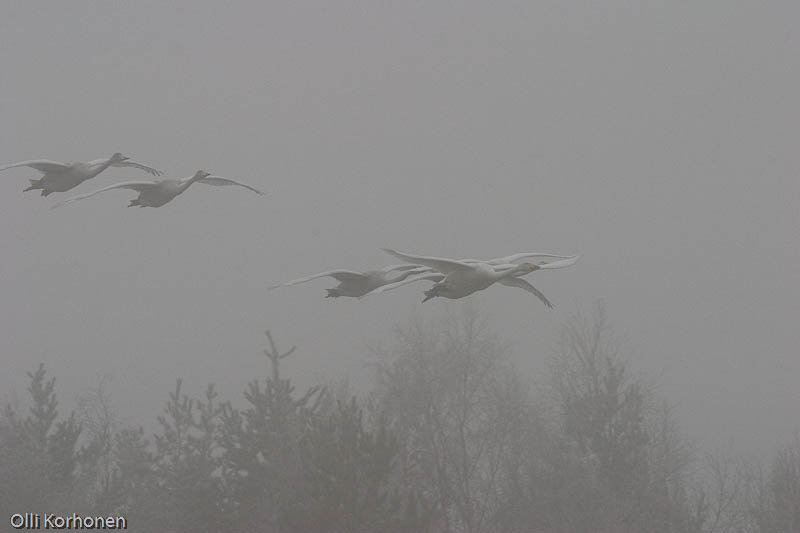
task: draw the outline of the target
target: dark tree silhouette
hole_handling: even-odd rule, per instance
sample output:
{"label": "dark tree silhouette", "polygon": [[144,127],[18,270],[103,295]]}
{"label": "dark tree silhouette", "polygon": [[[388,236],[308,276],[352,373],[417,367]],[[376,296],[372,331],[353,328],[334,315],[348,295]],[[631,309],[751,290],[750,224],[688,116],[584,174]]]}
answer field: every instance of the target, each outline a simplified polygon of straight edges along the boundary
{"label": "dark tree silhouette", "polygon": [[[33,511],[126,516],[131,531],[172,532],[234,531],[245,532],[521,532],[766,533],[800,531],[800,438],[776,454],[766,470],[731,457],[708,456],[705,479],[668,406],[629,369],[600,305],[589,320],[577,315],[565,323],[561,343],[542,387],[535,387],[504,358],[504,347],[473,311],[459,320],[414,324],[398,333],[396,344],[377,362],[374,385],[367,402],[314,385],[300,395],[281,373],[280,362],[295,353],[294,347],[282,353],[267,331],[267,377],[247,383],[241,409],[219,400],[212,384],[200,399],[188,397],[179,378],[158,420],[159,430],[148,439],[143,429],[120,424],[104,383],[78,399],[78,413],[59,418],[54,378],[47,378],[43,364],[30,374],[28,411],[7,405],[0,416],[0,513]],[[3,520],[0,531],[10,530]]]}
{"label": "dark tree silhouette", "polygon": [[29,413],[25,418],[19,418],[10,407],[6,407],[4,419],[0,427],[0,472],[3,482],[0,492],[0,500],[4,517],[21,509],[79,510],[86,507],[79,496],[81,490],[76,484],[76,475],[80,461],[78,439],[81,433],[81,428],[73,412],[65,419],[58,421],[57,401],[55,391],[55,378],[46,379],[44,365],[40,364],[36,371],[28,373],[30,384],[28,389],[32,402]]}

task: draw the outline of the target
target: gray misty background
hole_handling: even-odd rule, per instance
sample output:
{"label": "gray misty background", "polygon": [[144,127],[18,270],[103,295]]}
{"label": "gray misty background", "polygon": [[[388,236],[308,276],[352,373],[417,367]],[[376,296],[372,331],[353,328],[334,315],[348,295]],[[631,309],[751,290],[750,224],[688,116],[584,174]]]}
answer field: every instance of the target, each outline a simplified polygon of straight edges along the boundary
{"label": "gray misty background", "polygon": [[[674,405],[687,433],[704,445],[769,451],[800,427],[800,327],[800,222],[798,211],[800,44],[796,26],[800,10],[795,2],[641,3],[637,2],[395,3],[5,2],[0,10],[0,163],[39,158],[69,161],[106,157],[117,151],[182,178],[201,168],[269,191],[261,198],[240,189],[195,187],[162,209],[125,209],[130,193],[117,191],[53,211],[51,198],[20,192],[38,172],[16,168],[0,175],[0,337],[3,343],[0,388],[9,399],[24,398],[28,372],[43,360],[57,384],[63,412],[102,376],[111,376],[114,403],[123,416],[149,425],[179,376],[193,395],[215,381],[223,398],[236,399],[246,382],[266,371],[263,330],[269,326],[282,346],[299,345],[285,369],[301,389],[322,379],[348,379],[357,390],[368,375],[369,347],[389,342],[393,327],[416,314],[432,319],[474,304],[512,347],[516,363],[535,380],[568,313],[602,299],[635,369],[658,378],[659,391]],[[434,300],[420,307],[422,284],[363,301],[323,299],[329,279],[266,293],[266,286],[331,268],[363,269],[396,262],[377,249],[386,246],[418,253],[455,257],[492,257],[529,249],[584,256],[574,268],[530,276],[558,307],[551,312],[525,292],[496,287],[461,301]],[[112,169],[75,190],[75,195],[127,179],[148,179],[139,171]]]}

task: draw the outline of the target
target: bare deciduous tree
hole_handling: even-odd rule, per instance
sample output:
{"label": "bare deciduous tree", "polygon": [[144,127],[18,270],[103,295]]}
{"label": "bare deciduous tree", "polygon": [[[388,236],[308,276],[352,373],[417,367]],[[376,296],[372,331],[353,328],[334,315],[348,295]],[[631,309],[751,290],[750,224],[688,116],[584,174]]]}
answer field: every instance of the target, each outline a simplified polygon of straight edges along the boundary
{"label": "bare deciduous tree", "polygon": [[502,392],[508,376],[504,348],[476,312],[469,310],[461,319],[427,325],[415,320],[409,328],[398,331],[398,344],[375,365],[377,385],[374,400],[380,415],[389,419],[402,441],[402,469],[404,482],[409,489],[417,489],[435,501],[438,514],[438,531],[484,531],[498,507],[504,452],[509,446],[509,434],[504,430],[513,414],[502,402],[507,399]]}

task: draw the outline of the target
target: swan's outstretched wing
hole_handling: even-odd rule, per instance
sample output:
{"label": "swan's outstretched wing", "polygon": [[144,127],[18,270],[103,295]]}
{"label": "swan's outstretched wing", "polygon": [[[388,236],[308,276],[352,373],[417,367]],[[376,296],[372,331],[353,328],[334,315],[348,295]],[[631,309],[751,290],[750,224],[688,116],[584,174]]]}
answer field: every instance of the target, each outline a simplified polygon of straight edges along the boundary
{"label": "swan's outstretched wing", "polygon": [[378,272],[383,273],[388,273],[394,271],[406,271],[423,268],[418,264],[403,263],[403,264],[389,265],[378,270]]}
{"label": "swan's outstretched wing", "polygon": [[492,259],[486,262],[492,264],[513,263],[513,262],[524,259],[536,258],[555,259],[571,259],[579,257],[577,256],[570,256],[541,253],[531,252],[526,252],[524,253],[518,253],[503,257]]}
{"label": "swan's outstretched wing", "polygon": [[230,186],[230,185],[243,187],[260,195],[265,195],[262,191],[240,182],[231,179],[215,176],[209,176],[209,177],[198,179],[197,182],[200,183],[217,186]]}
{"label": "swan's outstretched wing", "polygon": [[155,186],[157,182],[151,181],[128,181],[105,187],[86,194],[73,197],[63,200],[52,205],[51,209],[65,205],[76,201],[85,199],[104,192],[115,189],[129,189],[141,192],[149,187]]}
{"label": "swan's outstretched wing", "polygon": [[131,167],[139,169],[144,171],[152,175],[157,176],[161,176],[163,173],[159,170],[142,164],[131,160],[125,160],[127,161],[117,162],[112,164],[111,166],[116,167]]}
{"label": "swan's outstretched wing", "polygon": [[538,297],[547,307],[552,309],[553,307],[552,303],[537,289],[527,281],[518,277],[505,277],[497,282],[512,287],[518,287],[531,293]]}
{"label": "swan's outstretched wing", "polygon": [[439,273],[429,273],[421,275],[410,277],[403,280],[381,286],[359,297],[359,299],[368,296],[384,292],[398,288],[404,285],[420,281],[428,280],[429,281],[438,282],[444,279],[446,275]]}
{"label": "swan's outstretched wing", "polygon": [[27,166],[35,169],[41,172],[46,173],[50,172],[54,173],[59,172],[63,172],[69,169],[70,165],[53,161],[42,159],[38,160],[30,160],[16,163],[0,167],[0,171],[8,169]]}
{"label": "swan's outstretched wing", "polygon": [[271,286],[266,289],[271,290],[280,287],[284,287],[303,283],[323,277],[329,276],[334,278],[341,282],[346,281],[351,281],[361,279],[365,276],[360,272],[344,270],[332,270],[301,278],[295,279],[285,283]]}
{"label": "swan's outstretched wing", "polygon": [[382,250],[391,255],[405,261],[416,263],[420,265],[426,266],[444,274],[449,274],[458,271],[463,271],[472,270],[474,267],[464,262],[450,259],[425,256],[419,256],[396,251],[391,249],[382,248]]}
{"label": "swan's outstretched wing", "polygon": [[581,255],[575,255],[560,261],[548,262],[541,262],[537,264],[540,269],[555,269],[562,268],[570,266],[574,264],[580,259]]}

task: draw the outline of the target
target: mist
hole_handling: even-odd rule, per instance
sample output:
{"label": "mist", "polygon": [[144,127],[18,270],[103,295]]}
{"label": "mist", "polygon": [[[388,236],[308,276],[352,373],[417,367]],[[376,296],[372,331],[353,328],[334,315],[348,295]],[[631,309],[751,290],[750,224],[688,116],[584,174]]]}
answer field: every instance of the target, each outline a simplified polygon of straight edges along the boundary
{"label": "mist", "polygon": [[[2,516],[25,512],[129,513],[131,530],[159,530],[319,530],[326,523],[341,530],[478,531],[585,531],[591,523],[611,531],[710,531],[778,531],[779,504],[753,512],[757,492],[791,467],[800,425],[800,330],[800,237],[797,132],[800,86],[795,3],[708,2],[700,4],[562,3],[223,3],[199,1],[172,3],[22,3],[3,5],[0,21],[0,166],[37,158],[67,163],[122,155],[163,171],[165,178],[188,178],[201,169],[258,188],[264,197],[238,187],[192,186],[161,208],[126,208],[137,192],[113,190],[52,210],[53,203],[125,181],[159,179],[136,168],[111,167],[72,190],[45,197],[25,189],[41,172],[21,167],[0,171],[0,336],[3,340],[0,401],[9,406],[0,426],[2,464],[48,464],[47,454],[21,458],[18,449],[46,449],[60,422],[75,441],[61,451],[76,461],[58,485],[34,474],[14,480],[39,495],[42,484],[62,487],[40,500],[3,500]],[[333,269],[364,271],[399,262],[380,248],[446,258],[491,258],[529,251],[582,256],[576,265],[526,276],[555,305],[553,310],[519,289],[493,286],[461,299],[422,300],[429,281],[364,298],[324,298],[332,278],[267,291],[267,287]],[[452,433],[424,433],[410,400],[437,375],[444,393],[460,394],[445,383],[472,361],[498,361],[476,382],[481,413],[516,405],[523,414],[516,425],[476,426],[496,444],[497,476],[487,483],[487,457],[477,458],[476,479],[460,473],[461,484],[399,474],[424,434],[446,450]],[[296,403],[310,393],[278,434],[314,444],[290,458],[259,442],[293,467],[278,476],[308,508],[281,507],[266,480],[235,493],[220,460],[234,435],[260,439],[232,421],[268,397]],[[580,360],[569,344],[600,322],[608,335],[606,377],[622,370],[625,378],[609,397],[637,397],[635,443],[599,442],[585,426],[612,422],[591,410],[574,414],[582,384]],[[326,427],[336,436],[369,435],[363,453],[383,465],[374,478],[351,470],[353,494],[386,493],[387,502],[361,502],[373,515],[325,513],[324,478],[290,476],[346,459],[320,452],[334,447]],[[666,414],[683,453],[665,526],[646,513],[614,514],[630,505],[625,492],[654,480],[654,428],[659,412]],[[211,405],[207,432],[194,435],[214,451],[180,483],[164,475],[174,447],[157,444],[177,423],[200,419],[197,402]],[[181,494],[198,479],[227,486],[177,504],[157,490],[133,491],[115,435],[139,452],[151,484]],[[726,524],[696,513],[699,485],[709,494],[723,463],[740,478]],[[28,433],[37,399],[28,388],[53,378],[58,413],[33,436]],[[120,476],[119,502],[92,481],[104,459],[106,477]],[[164,415],[178,381],[193,410]],[[265,331],[269,329],[281,353],[297,346],[273,374]],[[482,349],[463,348],[469,321],[482,324]],[[94,408],[102,396],[110,432],[93,433]],[[632,461],[611,468],[630,477],[607,476],[613,450]],[[108,453],[79,453],[103,433]],[[559,483],[570,477],[598,491],[572,492]],[[556,495],[571,503],[560,516],[546,512]],[[135,521],[135,515],[183,517],[175,523]],[[216,510],[192,525],[185,520],[198,506]],[[532,465],[566,469],[563,479],[550,478]],[[780,489],[790,510],[800,508],[796,494]],[[158,494],[175,509],[147,507]],[[667,504],[653,491],[648,510]]]}

